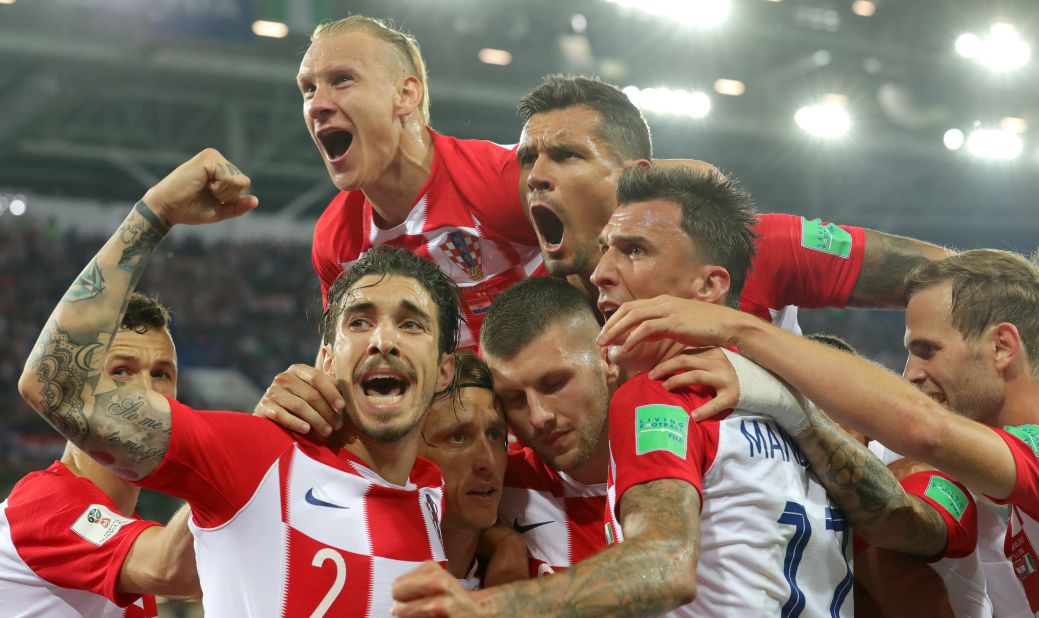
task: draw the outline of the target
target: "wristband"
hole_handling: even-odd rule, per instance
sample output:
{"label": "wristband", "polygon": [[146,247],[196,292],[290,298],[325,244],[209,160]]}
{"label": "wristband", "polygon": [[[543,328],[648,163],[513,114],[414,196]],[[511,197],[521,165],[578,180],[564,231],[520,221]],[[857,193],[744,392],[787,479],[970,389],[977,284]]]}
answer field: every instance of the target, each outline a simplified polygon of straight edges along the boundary
{"label": "wristband", "polygon": [[737,409],[743,411],[770,417],[790,436],[796,436],[808,428],[809,419],[804,406],[807,400],[779,378],[743,356],[723,348],[723,352],[727,357],[736,372],[740,394]]}

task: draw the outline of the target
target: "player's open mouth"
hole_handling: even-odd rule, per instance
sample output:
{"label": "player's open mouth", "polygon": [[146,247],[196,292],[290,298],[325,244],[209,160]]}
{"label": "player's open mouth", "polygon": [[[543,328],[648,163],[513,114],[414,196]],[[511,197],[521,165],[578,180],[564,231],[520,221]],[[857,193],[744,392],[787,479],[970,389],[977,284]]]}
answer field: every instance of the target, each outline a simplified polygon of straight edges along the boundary
{"label": "player's open mouth", "polygon": [[599,301],[598,307],[606,321],[616,312],[619,307],[615,304],[610,302],[604,301]]}
{"label": "player's open mouth", "polygon": [[544,244],[547,251],[551,251],[558,250],[562,243],[564,235],[564,228],[563,223],[557,215],[550,209],[544,205],[536,204],[531,206],[531,213],[536,229]]}
{"label": "player's open mouth", "polygon": [[333,129],[325,131],[319,132],[318,137],[329,161],[336,161],[346,154],[352,144],[353,136],[350,132],[340,129]]}
{"label": "player's open mouth", "polygon": [[499,491],[493,487],[489,488],[480,490],[474,490],[467,492],[468,495],[472,495],[478,497],[487,498],[491,497]]}
{"label": "player's open mouth", "polygon": [[375,373],[363,379],[361,383],[363,392],[368,401],[376,405],[391,405],[401,402],[411,383],[404,377],[394,373]]}

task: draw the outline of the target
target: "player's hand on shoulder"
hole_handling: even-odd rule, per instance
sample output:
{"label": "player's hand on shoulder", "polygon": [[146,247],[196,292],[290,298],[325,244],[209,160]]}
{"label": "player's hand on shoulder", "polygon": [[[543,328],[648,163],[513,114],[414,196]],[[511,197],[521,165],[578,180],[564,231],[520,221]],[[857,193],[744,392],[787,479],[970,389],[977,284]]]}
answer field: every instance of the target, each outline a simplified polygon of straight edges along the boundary
{"label": "player's hand on shoulder", "polygon": [[445,618],[450,617],[465,618],[483,616],[476,601],[475,593],[471,593],[462,588],[460,582],[437,563],[429,561],[397,579],[393,584],[392,591],[394,602],[390,613],[399,618]]}
{"label": "player's hand on shoulder", "polygon": [[149,190],[143,198],[144,203],[168,225],[181,224],[201,224],[212,223],[239,216],[258,206],[258,199],[246,193],[250,185],[250,179],[217,150],[208,147],[174,170]]}
{"label": "player's hand on shoulder", "polygon": [[607,320],[597,340],[600,346],[621,346],[621,354],[627,354],[640,342],[670,339],[689,346],[722,346],[731,345],[736,323],[743,319],[743,314],[731,308],[695,300],[663,295],[655,298],[627,301]]}
{"label": "player's hand on shoulder", "polygon": [[691,349],[660,363],[650,371],[649,378],[663,380],[663,386],[669,390],[675,390],[687,387],[704,386],[715,390],[716,396],[695,411],[694,416],[698,419],[708,418],[722,412],[736,407],[740,398],[740,387],[736,372],[726,353],[719,347]]}
{"label": "player's hand on shoulder", "polygon": [[313,366],[302,364],[295,364],[276,376],[254,410],[254,415],[270,419],[289,430],[304,434],[314,431],[319,435],[327,437],[332,431],[342,426],[342,414],[345,402],[333,379]]}

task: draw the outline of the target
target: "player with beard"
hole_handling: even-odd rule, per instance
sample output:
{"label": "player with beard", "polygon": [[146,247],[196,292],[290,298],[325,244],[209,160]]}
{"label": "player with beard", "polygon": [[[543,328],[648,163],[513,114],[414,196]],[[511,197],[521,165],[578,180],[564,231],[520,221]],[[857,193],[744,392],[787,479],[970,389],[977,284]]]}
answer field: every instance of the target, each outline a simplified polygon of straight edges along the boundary
{"label": "player with beard", "polygon": [[137,384],[114,381],[102,368],[130,294],[151,256],[173,224],[207,224],[242,215],[257,206],[257,198],[245,194],[250,180],[211,148],[198,154],[150,189],[63,296],[43,329],[19,380],[20,393],[55,429],[117,476],[139,485],[186,499],[193,509],[191,525],[207,615],[384,615],[390,604],[389,583],[412,564],[445,558],[439,532],[443,482],[436,466],[416,456],[421,438],[421,424],[435,392],[451,384],[459,318],[457,287],[432,264],[400,249],[382,248],[367,253],[329,289],[329,307],[322,320],[323,371],[335,380],[346,405],[344,430],[321,446],[286,432],[263,418],[224,412],[199,412]]}
{"label": "player with beard", "polygon": [[[641,372],[684,351],[683,346],[644,345],[636,355],[624,355],[628,375],[639,372],[614,393],[609,405],[609,449],[600,438],[597,456],[610,461],[609,538],[626,542],[589,558],[552,577],[468,595],[427,564],[394,584],[397,616],[494,614],[517,604],[545,615],[642,615],[676,608],[701,592],[694,604],[681,610],[702,615],[753,615],[805,610],[814,615],[847,612],[851,580],[847,526],[837,510],[827,507],[823,488],[808,481],[807,462],[764,417],[738,413],[718,423],[688,427],[688,411],[712,400],[713,390],[703,386],[671,393]],[[603,234],[603,256],[593,278],[601,290],[600,307],[606,313],[627,296],[652,295],[666,289],[723,303],[731,286],[737,295],[753,250],[752,215],[745,195],[713,174],[700,175],[682,170],[644,175],[634,170],[624,175],[619,193],[622,204]],[[582,438],[577,419],[594,428],[608,417],[589,408],[560,407],[551,397],[578,389],[579,372],[565,368],[585,362],[561,338],[566,334],[583,332],[579,319],[550,322],[545,332],[565,362],[551,371],[552,346],[522,351],[546,365],[546,377],[527,388],[512,387],[523,416],[509,409],[510,383],[498,382],[512,424],[529,424],[534,446],[549,462],[576,464]],[[905,494],[890,474],[864,479],[873,489]],[[601,383],[607,383],[605,360],[595,351]],[[862,519],[871,509],[852,503],[854,519]],[[802,570],[789,570],[792,551]],[[531,281],[517,287],[536,290],[541,282]],[[700,486],[707,498],[700,518]],[[599,391],[586,378],[584,392]],[[489,321],[482,340],[496,331]],[[493,370],[498,378],[493,353],[487,353]]]}
{"label": "player with beard", "polygon": [[[910,385],[880,367],[748,319],[735,312],[682,299],[664,298],[627,304],[606,323],[600,342],[630,346],[643,339],[672,338],[691,344],[735,345],[792,384],[840,421],[884,443],[894,451],[930,464],[958,479],[974,492],[1011,507],[1003,548],[1034,613],[1039,609],[1039,559],[1034,548],[1039,539],[1039,417],[1034,410],[1039,392],[1039,267],[1024,257],[1005,251],[973,250],[918,268],[907,278],[906,345],[909,355],[904,374]],[[987,577],[990,587],[1013,581],[1009,572]]]}

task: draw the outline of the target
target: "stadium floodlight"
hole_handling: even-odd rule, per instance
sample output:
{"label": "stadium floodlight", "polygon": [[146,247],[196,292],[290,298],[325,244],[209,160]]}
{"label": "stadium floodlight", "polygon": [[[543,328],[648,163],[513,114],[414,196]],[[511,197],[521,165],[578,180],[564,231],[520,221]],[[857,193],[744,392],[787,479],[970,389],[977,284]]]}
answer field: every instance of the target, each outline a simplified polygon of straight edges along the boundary
{"label": "stadium floodlight", "polygon": [[609,2],[621,6],[639,10],[652,15],[676,21],[692,27],[703,28],[714,28],[720,26],[729,16],[731,9],[731,0],[606,0]]}
{"label": "stadium floodlight", "polygon": [[262,20],[256,20],[252,25],[252,30],[255,35],[264,37],[277,38],[283,38],[287,35],[289,30],[287,25],[281,22]]}
{"label": "stadium floodlight", "polygon": [[586,18],[583,14],[577,13],[572,15],[570,23],[574,32],[580,34],[586,32],[588,23]]}
{"label": "stadium floodlight", "polygon": [[956,39],[955,46],[957,53],[963,57],[975,60],[995,71],[1005,71],[1020,68],[1029,62],[1031,55],[1030,45],[1023,40],[1015,27],[1006,23],[995,23],[990,28],[988,35],[982,38],[975,34],[969,33],[962,34]]}
{"label": "stadium floodlight", "polygon": [[643,89],[633,86],[627,86],[622,90],[636,106],[645,111],[659,114],[697,118],[705,117],[711,111],[711,99],[703,92],[664,88],[647,88]]}
{"label": "stadium floodlight", "polygon": [[1028,123],[1024,118],[1008,116],[1001,119],[999,125],[1001,130],[1011,133],[1022,134],[1026,132],[1028,128]]}
{"label": "stadium floodlight", "polygon": [[14,195],[8,206],[8,209],[11,214],[15,216],[21,216],[26,212],[27,206],[27,201],[23,195]]}
{"label": "stadium floodlight", "polygon": [[966,141],[966,151],[972,155],[981,158],[1006,161],[1016,159],[1023,153],[1023,141],[1019,135],[1000,130],[984,129],[975,129],[968,137]]}
{"label": "stadium floodlight", "polygon": [[954,128],[945,132],[943,136],[943,143],[948,150],[958,150],[964,145],[966,138],[962,130]]}
{"label": "stadium floodlight", "polygon": [[867,17],[873,16],[877,10],[876,4],[869,0],[856,0],[852,4],[852,12],[858,16]]}
{"label": "stadium floodlight", "polygon": [[502,66],[506,66],[510,64],[512,60],[512,54],[506,50],[490,48],[484,48],[479,51],[478,56],[482,63]]}
{"label": "stadium floodlight", "polygon": [[842,137],[848,133],[851,123],[850,117],[843,106],[831,103],[821,104],[803,107],[798,110],[794,116],[795,123],[801,128],[810,134],[815,136],[829,139]]}
{"label": "stadium floodlight", "polygon": [[744,83],[738,80],[721,78],[715,81],[713,86],[715,91],[721,94],[729,96],[740,96],[745,93],[746,88]]}

